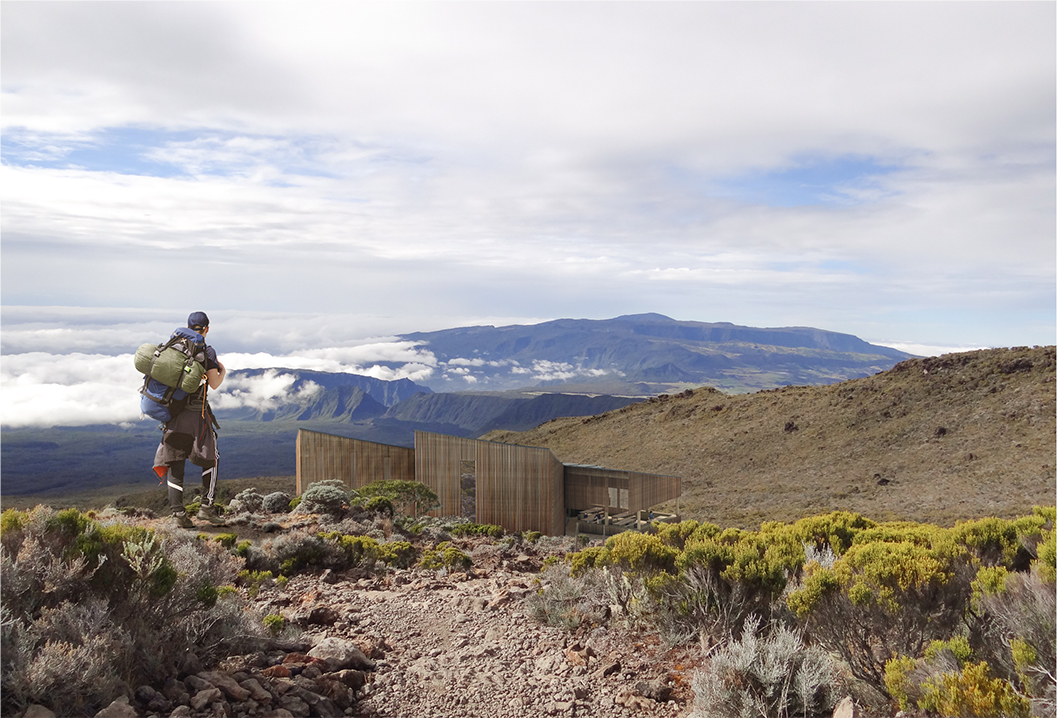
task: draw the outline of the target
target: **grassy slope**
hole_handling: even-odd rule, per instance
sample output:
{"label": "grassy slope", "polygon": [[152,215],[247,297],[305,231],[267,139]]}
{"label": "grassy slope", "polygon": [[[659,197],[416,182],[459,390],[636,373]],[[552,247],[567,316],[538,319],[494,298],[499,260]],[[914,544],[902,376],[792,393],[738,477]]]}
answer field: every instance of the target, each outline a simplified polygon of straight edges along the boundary
{"label": "grassy slope", "polygon": [[683,476],[682,515],[727,526],[758,527],[761,520],[790,520],[838,509],[854,510],[877,520],[904,519],[950,524],[962,518],[986,515],[1009,517],[1030,512],[1033,505],[1055,504],[1055,348],[989,350],[907,361],[879,375],[822,387],[791,387],[732,397],[710,389],[632,406],[589,419],[558,419],[527,432],[492,432],[485,439],[551,448],[561,461]]}

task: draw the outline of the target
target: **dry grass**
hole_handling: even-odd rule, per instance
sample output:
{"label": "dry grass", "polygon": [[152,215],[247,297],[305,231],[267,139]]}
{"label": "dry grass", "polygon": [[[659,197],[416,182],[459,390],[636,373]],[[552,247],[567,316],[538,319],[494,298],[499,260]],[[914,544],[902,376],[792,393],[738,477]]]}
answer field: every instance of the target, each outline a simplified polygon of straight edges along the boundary
{"label": "dry grass", "polygon": [[988,350],[909,360],[875,376],[822,387],[791,387],[732,397],[709,388],[631,406],[592,418],[557,419],[527,432],[493,432],[484,439],[551,448],[561,461],[683,476],[685,489],[679,508],[685,517],[753,529],[765,520],[789,521],[834,510],[852,510],[876,520],[903,519],[947,525],[964,518],[991,515],[1008,518],[1030,513],[1032,506],[1055,504],[1055,347]]}

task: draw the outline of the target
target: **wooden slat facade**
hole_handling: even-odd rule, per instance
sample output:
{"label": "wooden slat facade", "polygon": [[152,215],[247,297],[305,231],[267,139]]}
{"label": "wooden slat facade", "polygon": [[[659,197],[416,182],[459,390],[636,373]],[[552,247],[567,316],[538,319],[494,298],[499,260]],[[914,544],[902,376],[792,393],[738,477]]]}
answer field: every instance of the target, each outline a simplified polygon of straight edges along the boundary
{"label": "wooden slat facade", "polygon": [[566,511],[605,506],[610,513],[639,511],[681,497],[681,478],[579,465],[563,465],[549,449],[498,443],[419,431],[415,432],[415,449],[352,439],[301,429],[297,438],[297,491],[300,495],[312,482],[338,478],[354,489],[380,479],[418,481],[430,487],[440,498],[441,508],[434,515],[463,515],[462,475],[474,473],[475,493],[468,503],[477,523],[501,525],[508,531],[539,531],[550,536],[564,534]]}
{"label": "wooden slat facade", "polygon": [[476,506],[475,519],[478,523],[497,524],[509,531],[535,530],[550,535],[564,534],[565,516],[563,483],[564,467],[548,449],[512,445],[418,431],[415,435],[416,476],[419,481],[431,487],[441,499],[440,515],[461,515],[461,477],[467,462],[473,462],[476,485]]}
{"label": "wooden slat facade", "polygon": [[299,429],[297,437],[296,460],[296,490],[299,495],[313,482],[329,479],[340,479],[351,488],[358,488],[377,480],[415,480],[415,449],[365,441]]}
{"label": "wooden slat facade", "polygon": [[564,494],[565,507],[570,510],[583,510],[595,507],[607,507],[611,513],[640,511],[670,500],[678,499],[682,493],[682,479],[678,477],[609,469],[593,466],[565,465]]}

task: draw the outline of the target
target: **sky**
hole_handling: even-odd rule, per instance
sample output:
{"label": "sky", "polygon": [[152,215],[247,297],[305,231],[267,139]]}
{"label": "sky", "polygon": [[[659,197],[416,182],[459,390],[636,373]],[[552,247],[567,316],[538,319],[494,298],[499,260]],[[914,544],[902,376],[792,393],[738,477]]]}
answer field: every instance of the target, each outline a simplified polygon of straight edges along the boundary
{"label": "sky", "polygon": [[765,327],[812,326],[925,355],[984,347],[1056,343],[1056,17],[1051,2],[207,2],[5,2],[0,7],[0,422],[5,427],[133,421],[137,416],[131,355],[142,342],[159,341],[196,309],[211,315],[211,341],[231,368],[300,366],[401,378],[445,370],[426,346],[401,342],[396,334],[478,324],[530,324],[557,318],[597,318],[654,311],[678,319]]}

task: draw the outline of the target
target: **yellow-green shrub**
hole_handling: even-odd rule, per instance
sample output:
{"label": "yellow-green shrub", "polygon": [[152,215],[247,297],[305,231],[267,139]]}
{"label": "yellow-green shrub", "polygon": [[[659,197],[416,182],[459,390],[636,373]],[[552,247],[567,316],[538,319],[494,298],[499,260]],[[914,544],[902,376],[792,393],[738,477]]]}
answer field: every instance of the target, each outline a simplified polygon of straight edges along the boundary
{"label": "yellow-green shrub", "polygon": [[[1026,553],[1021,540],[1022,534],[1015,522],[992,517],[982,519],[958,522],[952,531],[956,541],[964,545],[986,566],[1000,565],[1013,569],[1019,552]],[[1022,528],[1033,528],[1031,524]]]}
{"label": "yellow-green shrub", "polygon": [[506,533],[502,526],[491,524],[462,523],[456,524],[449,528],[448,533],[453,536],[458,537],[486,536],[492,538],[500,538]]}
{"label": "yellow-green shrub", "polygon": [[665,545],[656,535],[627,531],[611,537],[606,541],[607,562],[634,573],[649,574],[661,571],[672,572],[679,552],[670,546]]}
{"label": "yellow-green shrub", "polygon": [[838,511],[826,515],[802,518],[792,525],[793,534],[802,542],[813,545],[818,549],[824,549],[827,545],[839,556],[850,547],[856,534],[864,530],[876,526],[874,522],[856,513],[844,511]]}
{"label": "yellow-green shrub", "polygon": [[985,718],[1028,718],[1031,714],[1031,702],[1019,694],[1008,681],[990,677],[990,669],[985,662],[967,665],[958,673],[949,673],[928,678],[922,685],[923,698],[917,702],[920,708],[945,716],[977,716]]}
{"label": "yellow-green shrub", "polygon": [[906,656],[898,656],[886,661],[884,668],[884,681],[888,694],[897,701],[901,710],[906,711],[911,709],[913,701],[910,694],[917,689],[911,677],[917,665],[915,660]]}
{"label": "yellow-green shrub", "polygon": [[347,567],[363,567],[370,568],[378,558],[379,552],[379,544],[374,538],[360,535],[346,535],[334,532],[326,536],[334,542],[344,555]]}
{"label": "yellow-green shrub", "polygon": [[407,568],[414,564],[415,560],[415,550],[411,543],[404,541],[395,541],[378,545],[378,559],[390,566],[401,568]]}
{"label": "yellow-green shrub", "polygon": [[1044,533],[1043,538],[1037,546],[1037,559],[1035,563],[1040,576],[1044,580],[1054,583],[1056,580],[1056,531],[1052,529]]}
{"label": "yellow-green shrub", "polygon": [[220,544],[229,550],[234,548],[238,539],[237,533],[222,533],[213,537],[214,541]]}
{"label": "yellow-green shrub", "polygon": [[472,566],[472,561],[469,556],[448,542],[441,542],[436,548],[424,552],[419,564],[423,568],[431,569],[466,570]]}
{"label": "yellow-green shrub", "polygon": [[588,547],[570,556],[570,570],[572,575],[579,576],[589,569],[599,567],[606,565],[608,557],[608,551],[602,547]]}
{"label": "yellow-green shrub", "polygon": [[930,641],[950,639],[961,621],[968,605],[972,573],[971,560],[965,548],[957,545],[943,529],[936,529],[929,547],[918,542],[918,532],[907,542],[878,541],[870,543],[854,542],[829,570],[813,564],[808,569],[801,585],[787,597],[787,604],[808,626],[813,636],[827,647],[842,656],[855,676],[886,692],[885,667],[888,660],[900,655],[919,656]]}
{"label": "yellow-green shrub", "polygon": [[[674,548],[678,550],[682,550],[689,537],[695,533],[701,527],[697,521],[689,520],[674,524],[668,523],[655,522],[653,526],[656,530],[656,534],[659,540],[665,545]],[[715,527],[719,531],[718,527]]]}

